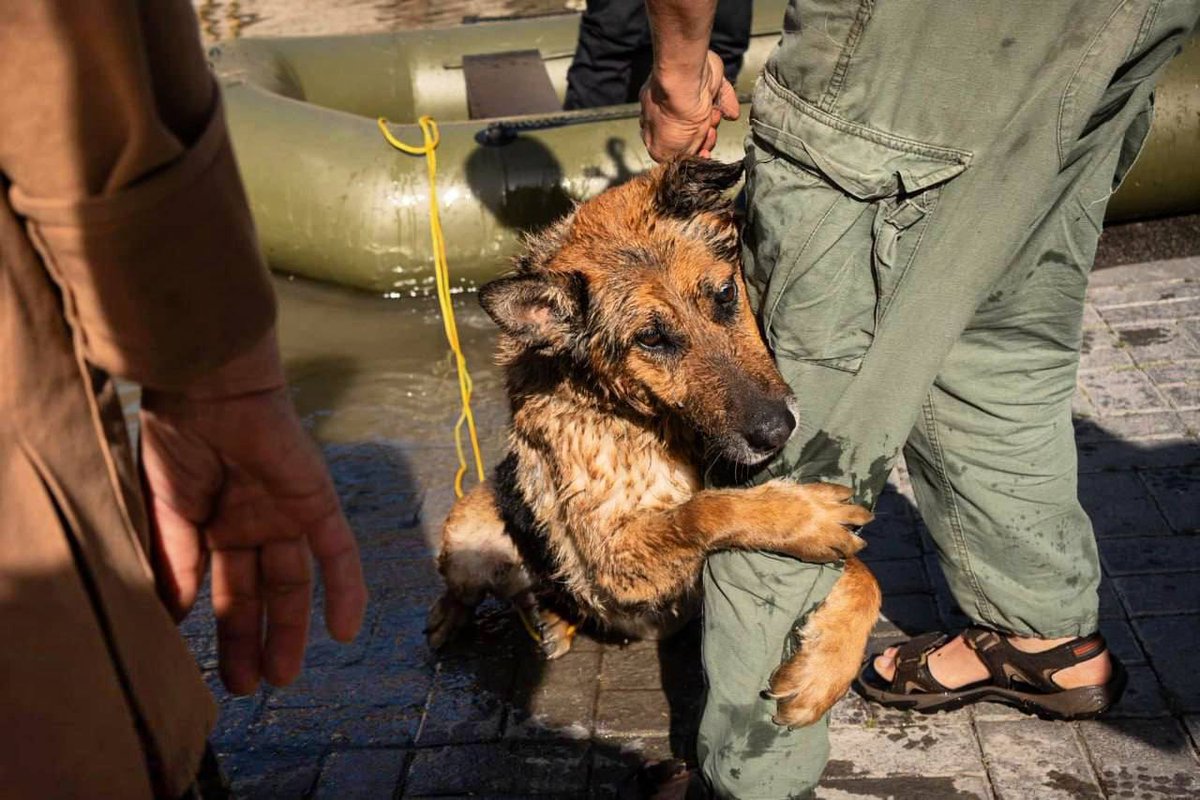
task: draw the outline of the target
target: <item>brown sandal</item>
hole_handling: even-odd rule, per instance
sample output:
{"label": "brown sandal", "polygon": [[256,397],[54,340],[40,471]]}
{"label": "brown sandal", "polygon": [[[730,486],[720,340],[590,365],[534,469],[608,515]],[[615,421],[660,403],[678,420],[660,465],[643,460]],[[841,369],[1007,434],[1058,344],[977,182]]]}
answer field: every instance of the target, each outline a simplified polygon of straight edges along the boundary
{"label": "brown sandal", "polygon": [[1104,685],[1063,689],[1052,680],[1055,673],[1093,658],[1106,649],[1105,639],[1099,633],[1077,638],[1046,651],[1030,653],[1019,650],[1001,633],[983,627],[970,627],[963,632],[964,641],[979,657],[990,673],[987,679],[951,690],[935,680],[928,666],[928,657],[953,638],[947,634],[932,633],[917,637],[900,646],[895,656],[896,670],[890,682],[874,670],[873,657],[866,661],[854,685],[862,696],[885,707],[929,713],[953,710],[975,702],[988,701],[1006,704],[1046,719],[1059,720],[1090,719],[1100,715],[1119,700],[1129,679],[1123,665],[1110,653],[1113,677]]}

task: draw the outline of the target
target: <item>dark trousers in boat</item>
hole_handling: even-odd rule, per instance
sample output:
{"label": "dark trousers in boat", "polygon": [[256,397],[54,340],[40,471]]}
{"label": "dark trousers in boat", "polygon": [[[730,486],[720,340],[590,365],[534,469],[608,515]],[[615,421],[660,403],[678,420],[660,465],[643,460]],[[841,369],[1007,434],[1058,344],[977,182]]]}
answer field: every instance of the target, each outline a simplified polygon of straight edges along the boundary
{"label": "dark trousers in boat", "polygon": [[[589,0],[581,21],[577,50],[568,74],[568,85],[564,106],[567,110],[600,107],[637,101],[640,88],[649,75],[651,64],[651,36],[644,0]],[[719,0],[710,46],[723,60],[727,79],[734,82],[742,64],[742,58],[749,42],[752,12],[752,0]]]}

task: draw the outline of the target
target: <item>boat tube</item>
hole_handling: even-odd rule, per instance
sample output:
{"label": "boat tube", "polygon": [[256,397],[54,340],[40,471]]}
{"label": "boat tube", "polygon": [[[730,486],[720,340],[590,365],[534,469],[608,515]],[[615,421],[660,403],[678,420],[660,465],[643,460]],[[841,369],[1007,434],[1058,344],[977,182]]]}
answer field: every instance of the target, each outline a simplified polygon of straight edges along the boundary
{"label": "boat tube", "polygon": [[[397,297],[433,293],[434,282],[428,215],[428,181],[424,159],[399,153],[382,138],[375,118],[387,116],[397,139],[420,145],[419,115],[431,115],[439,124],[438,192],[449,265],[456,285],[468,289],[504,271],[523,231],[537,230],[583,200],[652,166],[640,141],[637,105],[488,119],[470,119],[464,63],[477,56],[535,51],[558,98],[562,98],[578,31],[579,15],[567,14],[380,35],[236,40],[213,48],[209,54],[222,85],[232,137],[267,261],[274,269]],[[1146,151],[1110,205],[1110,219],[1178,213],[1200,209],[1200,51],[1194,39],[1186,55],[1175,62],[1160,90],[1157,115]],[[785,0],[757,0],[751,42],[736,89],[745,98],[779,36]],[[727,161],[741,158],[749,107],[744,105],[741,120],[725,124],[714,157]]]}

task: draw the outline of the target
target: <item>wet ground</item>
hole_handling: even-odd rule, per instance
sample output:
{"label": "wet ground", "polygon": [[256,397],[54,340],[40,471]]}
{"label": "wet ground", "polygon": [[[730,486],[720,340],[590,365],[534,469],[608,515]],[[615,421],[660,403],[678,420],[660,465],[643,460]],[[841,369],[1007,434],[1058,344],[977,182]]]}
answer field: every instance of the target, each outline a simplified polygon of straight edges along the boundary
{"label": "wet ground", "polygon": [[[214,742],[241,796],[254,798],[475,796],[605,797],[644,758],[689,754],[703,688],[694,628],[666,644],[601,645],[585,639],[563,660],[546,666],[512,616],[498,606],[485,609],[476,631],[441,658],[427,651],[421,633],[426,609],[439,590],[430,544],[450,504],[456,460],[448,433],[457,413],[455,383],[432,302],[391,301],[281,277],[281,334],[295,399],[306,423],[323,444],[362,549],[373,600],[360,641],[343,648],[317,634],[298,684],[237,700],[222,693],[215,678],[211,615],[203,604],[183,628],[220,700],[222,712]],[[1096,524],[1106,571],[1102,592],[1103,631],[1131,671],[1132,685],[1120,707],[1106,721],[1059,725],[1027,718],[1000,707],[979,707],[929,718],[882,712],[851,696],[837,706],[832,725],[832,756],[822,798],[1188,798],[1200,795],[1200,697],[1193,675],[1200,638],[1200,501],[1200,258],[1117,266],[1096,273],[1087,311],[1087,340],[1076,403],[1082,497]],[[866,534],[867,556],[887,595],[875,647],[914,633],[961,624],[900,470]],[[476,406],[486,458],[499,457],[506,411],[490,353],[494,329],[469,295],[458,297],[460,329],[476,383]]]}
{"label": "wet ground", "polygon": [[[605,797],[644,758],[689,754],[703,690],[695,628],[664,644],[601,645],[584,639],[561,661],[546,666],[512,616],[497,606],[486,608],[474,633],[441,658],[427,651],[421,634],[426,610],[439,591],[430,544],[453,498],[455,458],[449,432],[457,412],[457,390],[433,301],[389,301],[281,277],[281,336],[296,403],[313,434],[322,442],[363,553],[373,599],[364,633],[352,646],[337,646],[316,630],[303,678],[292,687],[235,699],[222,692],[216,679],[211,613],[203,601],[182,629],[221,703],[221,716],[213,741],[240,796],[252,798],[527,797]],[[1200,259],[1196,258],[1200,227],[1195,217],[1158,227],[1140,224],[1108,238],[1099,260],[1114,267],[1096,273],[1086,313],[1087,339],[1076,402],[1082,498],[1095,522],[1106,572],[1101,596],[1104,633],[1131,672],[1131,688],[1120,707],[1104,722],[1052,724],[986,705],[930,718],[878,711],[851,696],[837,706],[831,726],[832,754],[822,798],[1189,798],[1200,796],[1200,692],[1194,679],[1200,633]],[[354,32],[457,22],[462,16],[551,11],[564,4],[547,0],[416,2],[409,0],[196,0],[207,37]],[[887,595],[874,647],[920,632],[964,624],[946,588],[901,470],[868,529],[866,554]],[[471,296],[458,296],[459,323],[476,385],[476,411],[488,462],[500,455],[506,410],[490,355],[494,330]]]}

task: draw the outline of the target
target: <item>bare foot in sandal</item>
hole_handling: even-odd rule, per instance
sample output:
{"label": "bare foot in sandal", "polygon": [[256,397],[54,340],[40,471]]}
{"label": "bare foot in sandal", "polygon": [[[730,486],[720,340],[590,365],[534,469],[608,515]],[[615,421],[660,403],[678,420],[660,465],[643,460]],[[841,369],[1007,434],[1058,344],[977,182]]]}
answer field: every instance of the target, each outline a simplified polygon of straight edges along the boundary
{"label": "bare foot in sandal", "polygon": [[[963,634],[959,634],[928,657],[930,673],[945,687],[955,689],[986,679],[989,675],[988,669],[979,656],[965,641]],[[1112,667],[1107,648],[1088,660],[1056,672],[1053,677],[1053,683],[1064,689],[1107,684],[1112,676]],[[1013,647],[1026,653],[1039,653],[1071,641],[1076,637],[1042,639],[1030,637],[1011,636],[1006,638]],[[890,647],[873,660],[876,672],[890,682],[895,675],[895,657],[899,647]]]}
{"label": "bare foot in sandal", "polygon": [[1007,636],[975,625],[956,637],[934,633],[917,637],[864,664],[854,687],[866,698],[887,707],[930,713],[954,709],[979,701],[1001,702],[1049,719],[1076,719],[1096,717],[1118,701],[1128,681],[1122,665],[1108,653],[1103,637],[1098,634],[1054,640]]}

